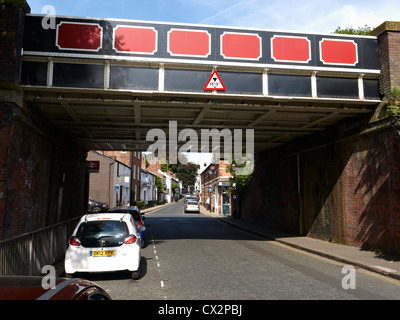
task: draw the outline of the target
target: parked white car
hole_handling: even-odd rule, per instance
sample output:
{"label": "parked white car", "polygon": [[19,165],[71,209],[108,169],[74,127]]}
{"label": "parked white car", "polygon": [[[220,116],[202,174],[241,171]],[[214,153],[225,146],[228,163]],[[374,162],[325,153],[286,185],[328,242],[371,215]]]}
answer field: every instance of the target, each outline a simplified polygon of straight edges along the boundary
{"label": "parked white car", "polygon": [[96,272],[125,271],[132,272],[132,279],[138,279],[140,274],[141,246],[141,240],[138,233],[145,231],[143,226],[138,230],[131,214],[127,213],[102,213],[98,214],[89,214],[82,217],[69,240],[69,246],[66,253],[65,260],[65,271],[68,276],[77,272]]}

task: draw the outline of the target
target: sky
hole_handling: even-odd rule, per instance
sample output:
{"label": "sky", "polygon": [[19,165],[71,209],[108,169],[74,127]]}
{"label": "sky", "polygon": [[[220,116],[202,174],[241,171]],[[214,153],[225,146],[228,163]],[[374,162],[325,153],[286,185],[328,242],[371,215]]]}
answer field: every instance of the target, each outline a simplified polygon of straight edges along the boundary
{"label": "sky", "polygon": [[261,0],[112,0],[57,0],[53,1],[47,0],[27,0],[32,13],[42,13],[42,8],[47,5],[52,5],[56,10],[56,15],[94,17],[180,23],[240,27],[245,28],[275,30],[318,33],[331,33],[338,27],[344,28],[349,27],[357,28],[367,25],[373,28],[378,26],[385,21],[400,21],[400,0],[358,0],[354,1],[332,0],[289,0],[283,1]]}

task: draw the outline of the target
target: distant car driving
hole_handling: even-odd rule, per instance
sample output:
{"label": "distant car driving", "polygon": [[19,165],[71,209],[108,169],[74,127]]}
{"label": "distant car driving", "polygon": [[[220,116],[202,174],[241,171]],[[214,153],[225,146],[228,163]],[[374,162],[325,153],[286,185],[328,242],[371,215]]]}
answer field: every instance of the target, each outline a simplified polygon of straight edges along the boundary
{"label": "distant car driving", "polygon": [[[141,240],[138,234],[136,224],[131,214],[127,213],[102,213],[98,214],[89,214],[82,217],[69,240],[69,245],[65,257],[65,271],[68,276],[78,272],[97,272],[126,271],[130,272],[133,279],[138,279],[140,274],[141,248]],[[139,228],[139,232],[145,231],[143,226]]]}
{"label": "distant car driving", "polygon": [[199,205],[197,201],[189,200],[188,200],[184,206],[184,211],[185,213],[190,212],[200,212],[200,210]]}
{"label": "distant car driving", "polygon": [[109,208],[108,204],[94,200],[93,198],[89,197],[88,208],[88,212],[95,213],[102,212],[106,212]]}
{"label": "distant car driving", "polygon": [[197,201],[197,196],[193,195],[186,195],[184,202],[185,206],[187,202],[190,201]]}

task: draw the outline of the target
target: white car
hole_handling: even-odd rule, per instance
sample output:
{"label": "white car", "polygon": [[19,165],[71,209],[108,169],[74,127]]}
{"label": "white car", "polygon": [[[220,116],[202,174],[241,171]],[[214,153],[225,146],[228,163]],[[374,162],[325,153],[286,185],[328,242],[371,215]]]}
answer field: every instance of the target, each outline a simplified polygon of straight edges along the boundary
{"label": "white car", "polygon": [[192,200],[188,200],[184,206],[184,211],[185,213],[190,212],[200,212],[200,210],[198,202]]}
{"label": "white car", "polygon": [[96,272],[127,271],[132,272],[132,279],[138,279],[140,274],[141,246],[141,240],[138,234],[146,229],[142,226],[137,230],[132,215],[128,213],[102,213],[98,214],[87,214],[82,217],[69,240],[69,246],[66,253],[65,260],[65,271],[68,276],[77,272]]}

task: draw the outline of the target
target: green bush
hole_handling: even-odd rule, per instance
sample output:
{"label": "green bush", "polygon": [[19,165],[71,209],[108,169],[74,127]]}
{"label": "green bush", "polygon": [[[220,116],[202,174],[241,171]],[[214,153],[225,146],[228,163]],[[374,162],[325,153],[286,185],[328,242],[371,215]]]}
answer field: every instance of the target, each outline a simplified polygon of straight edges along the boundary
{"label": "green bush", "polygon": [[14,7],[18,7],[23,6],[26,2],[26,0],[0,0],[0,4],[13,5]]}
{"label": "green bush", "polygon": [[146,207],[146,203],[143,201],[136,201],[136,206],[141,210],[145,208]]}

